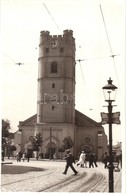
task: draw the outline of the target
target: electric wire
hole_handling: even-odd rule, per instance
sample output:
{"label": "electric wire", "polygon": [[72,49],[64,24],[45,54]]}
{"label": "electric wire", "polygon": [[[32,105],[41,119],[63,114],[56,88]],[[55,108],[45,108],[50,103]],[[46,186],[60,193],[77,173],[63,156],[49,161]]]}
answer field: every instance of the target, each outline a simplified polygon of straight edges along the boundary
{"label": "electric wire", "polygon": [[81,59],[75,60],[80,62],[83,61],[96,60],[100,60],[111,57],[118,56],[121,54],[117,54],[115,55],[108,56],[102,57],[98,57],[87,59],[89,58],[83,59]]}
{"label": "electric wire", "polygon": [[82,68],[81,63],[80,59],[79,61],[78,59],[79,63],[80,69],[83,81],[85,87],[87,98],[88,100],[87,100],[88,104],[89,110],[93,110],[92,109],[90,105],[90,102],[88,102],[89,100],[89,96],[86,88],[86,83],[84,77]]}
{"label": "electric wire", "polygon": [[80,60],[79,59],[79,64],[81,72],[82,77],[84,84],[84,86],[85,84],[86,86],[85,81],[82,68]]}
{"label": "electric wire", "polygon": [[54,23],[58,29],[61,34],[61,31],[59,27],[56,22],[51,13],[45,4],[43,3],[44,6],[48,13],[52,19]]}
{"label": "electric wire", "polygon": [[[25,64],[21,62],[16,62],[14,59],[4,52],[1,53],[7,58],[14,64],[18,66],[20,66],[21,69],[24,74],[25,74],[26,78],[30,79],[28,80],[34,82],[32,78],[34,77],[28,75],[30,74],[25,70],[23,66]],[[10,64],[9,62],[8,64]],[[12,65],[11,66],[12,68]]]}
{"label": "electric wire", "polygon": [[1,52],[2,54],[14,63],[15,63],[14,59],[13,59],[8,55],[4,52]]}
{"label": "electric wire", "polygon": [[101,4],[99,5],[102,18],[105,30],[108,42],[110,49],[112,55],[111,56],[113,60],[115,70],[116,76],[119,86],[120,89],[120,86],[117,72],[115,61],[115,56],[117,56],[113,54],[112,46],[111,45],[108,33],[106,23],[104,17],[104,15],[102,9]]}
{"label": "electric wire", "polygon": [[[33,77],[28,75],[30,74],[26,72],[23,65],[22,67],[21,64],[24,64],[19,62],[18,63],[11,57],[9,55],[2,51],[1,54],[2,54],[9,60],[8,64],[11,65],[8,67],[11,67],[13,69],[14,66],[12,65],[16,65],[21,66],[18,68],[20,68],[23,74],[25,74],[26,79],[28,79],[28,81],[33,82],[31,83],[35,85],[36,81],[37,80],[33,80]],[[7,103],[5,103],[4,99],[3,101],[3,105],[2,109],[4,110],[5,109],[7,113],[10,112],[16,111],[18,109],[14,106],[13,105],[13,110],[11,106],[12,105],[7,105]],[[20,109],[22,112],[24,108],[21,106],[20,105]],[[5,93],[4,95],[4,92],[2,96],[4,97]],[[9,85],[9,82],[8,83]]]}
{"label": "electric wire", "polygon": [[105,30],[108,42],[110,49],[110,50],[113,56],[113,53],[110,41],[108,34],[106,25],[103,13],[101,5],[98,6],[100,6],[100,10],[101,12],[102,18],[104,25]]}

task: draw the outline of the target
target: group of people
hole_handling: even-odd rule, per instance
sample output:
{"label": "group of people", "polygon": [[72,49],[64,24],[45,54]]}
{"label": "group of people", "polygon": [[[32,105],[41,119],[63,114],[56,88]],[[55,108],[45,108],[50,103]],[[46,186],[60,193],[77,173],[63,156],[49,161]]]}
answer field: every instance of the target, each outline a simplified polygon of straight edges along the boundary
{"label": "group of people", "polygon": [[[93,167],[93,168],[95,167],[93,166],[98,167],[97,162],[97,158],[95,154],[96,153],[91,152],[88,157],[88,160],[87,160],[86,152],[85,154],[84,151],[82,151],[79,157],[79,159],[77,163],[77,166],[81,165],[79,166],[82,167],[86,167],[87,169],[87,161],[90,161],[89,162],[89,168]],[[75,159],[71,152],[69,151],[71,150],[67,150],[66,153],[65,157],[63,158],[66,160],[66,164],[63,174],[67,174],[68,168],[70,167],[73,171],[76,176],[78,174],[78,172],[73,165],[73,162],[75,165]],[[108,154],[107,153],[106,151],[103,156],[102,161],[104,163],[104,167],[105,169],[108,168],[109,158]]]}
{"label": "group of people", "polygon": [[[114,165],[115,163],[115,167],[113,168],[117,168],[115,169],[119,170],[119,165],[120,163],[120,168],[122,168],[122,153],[118,154],[120,155],[115,154],[114,153],[112,157],[113,163]],[[105,152],[102,157],[102,161],[104,164],[104,168],[107,169],[109,165],[108,166],[109,162],[109,154],[108,156],[107,152]]]}
{"label": "group of people", "polygon": [[[83,150],[80,155],[79,160],[77,163],[77,166],[80,165],[80,167],[86,167],[87,169],[87,159],[86,152],[85,154]],[[96,168],[98,166],[97,163],[97,157],[96,156],[92,151],[89,156],[89,168],[93,167],[94,169],[94,164]]]}
{"label": "group of people", "polygon": [[28,161],[29,163],[30,157],[29,153],[25,154],[27,153],[21,153],[23,152],[19,151],[16,156],[17,158],[17,162],[20,162],[22,160],[24,163],[25,159],[27,159],[27,163]]}
{"label": "group of people", "polygon": [[[71,152],[69,151],[71,150],[67,150],[66,153],[65,157],[63,158],[66,160],[66,164],[63,174],[67,174],[68,169],[70,166],[76,176],[78,173],[78,171],[74,168],[73,163],[75,164],[75,159]],[[77,166],[80,165],[80,167],[87,167],[87,158],[85,153],[83,152],[85,151],[82,151],[79,158],[78,163],[77,161]],[[89,168],[93,167],[94,169],[94,164],[97,168],[98,164],[97,166],[97,160],[96,155],[92,152],[89,156]]]}

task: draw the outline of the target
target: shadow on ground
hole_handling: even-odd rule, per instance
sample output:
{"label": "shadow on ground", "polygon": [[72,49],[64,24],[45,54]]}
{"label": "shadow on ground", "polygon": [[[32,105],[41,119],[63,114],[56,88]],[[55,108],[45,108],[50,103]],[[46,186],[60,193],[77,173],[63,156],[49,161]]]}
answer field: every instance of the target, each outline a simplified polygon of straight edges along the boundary
{"label": "shadow on ground", "polygon": [[41,168],[31,167],[25,166],[21,166],[9,165],[3,164],[5,165],[1,165],[1,174],[19,174],[26,173],[32,171],[43,171],[46,169]]}

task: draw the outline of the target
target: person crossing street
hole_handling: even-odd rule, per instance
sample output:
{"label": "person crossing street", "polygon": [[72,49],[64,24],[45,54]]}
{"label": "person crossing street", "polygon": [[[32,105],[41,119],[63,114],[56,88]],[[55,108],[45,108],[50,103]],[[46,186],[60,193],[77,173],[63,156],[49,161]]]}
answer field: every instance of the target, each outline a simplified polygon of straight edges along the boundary
{"label": "person crossing street", "polygon": [[70,166],[76,176],[78,173],[75,168],[74,169],[73,163],[75,163],[75,160],[71,152],[69,151],[71,150],[67,150],[66,154],[64,159],[66,160],[66,164],[65,169],[63,173],[63,174],[67,174],[68,169]]}
{"label": "person crossing street", "polygon": [[84,167],[85,162],[86,158],[84,151],[82,151],[80,155],[79,160],[77,163],[77,166],[80,165],[80,167]]}

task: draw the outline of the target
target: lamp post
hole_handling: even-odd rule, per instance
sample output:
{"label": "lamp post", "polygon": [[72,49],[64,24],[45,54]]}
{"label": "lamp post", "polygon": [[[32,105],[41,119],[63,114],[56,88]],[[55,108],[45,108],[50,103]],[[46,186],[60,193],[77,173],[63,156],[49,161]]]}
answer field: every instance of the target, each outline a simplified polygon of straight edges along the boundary
{"label": "lamp post", "polygon": [[49,158],[51,161],[52,157],[52,144],[51,146],[52,142],[52,127],[50,127],[50,151],[49,156],[50,154]]}
{"label": "lamp post", "polygon": [[107,101],[108,103],[108,113],[101,113],[102,119],[102,124],[108,124],[109,126],[109,192],[114,192],[114,182],[113,171],[114,167],[113,164],[113,160],[112,143],[112,125],[113,123],[118,124],[120,124],[119,119],[120,114],[119,112],[115,113],[112,113],[112,109],[113,107],[112,102],[116,101],[115,100],[115,93],[117,89],[117,87],[111,83],[114,82],[109,77],[108,84],[106,85],[102,88],[104,93],[106,103]]}

